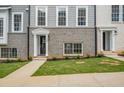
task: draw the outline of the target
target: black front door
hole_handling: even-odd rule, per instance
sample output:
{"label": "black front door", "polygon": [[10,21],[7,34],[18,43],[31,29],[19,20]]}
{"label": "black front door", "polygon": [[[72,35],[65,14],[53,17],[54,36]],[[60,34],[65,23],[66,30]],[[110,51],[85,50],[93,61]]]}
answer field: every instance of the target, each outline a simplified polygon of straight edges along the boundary
{"label": "black front door", "polygon": [[46,54],[46,36],[40,36],[40,54],[41,56],[45,56]]}

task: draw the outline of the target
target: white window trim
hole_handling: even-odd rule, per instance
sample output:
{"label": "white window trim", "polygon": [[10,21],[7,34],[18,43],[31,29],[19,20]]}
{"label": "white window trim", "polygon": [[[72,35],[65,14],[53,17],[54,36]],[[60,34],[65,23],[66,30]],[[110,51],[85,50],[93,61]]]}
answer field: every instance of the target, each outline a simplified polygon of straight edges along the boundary
{"label": "white window trim", "polygon": [[[48,21],[47,23],[48,20],[48,6],[36,6],[35,9],[36,10],[35,17],[35,25],[38,27],[44,27],[48,26]],[[46,24],[43,26],[44,25],[40,26],[38,24],[38,8],[45,8],[45,14],[46,12],[45,20],[46,22],[45,21]]]}
{"label": "white window trim", "polygon": [[0,36],[0,39],[3,39],[5,34],[5,27],[7,27],[5,21],[5,17],[1,17],[0,15],[0,18],[3,18],[3,36]]}
{"label": "white window trim", "polygon": [[[56,6],[56,27],[67,27],[68,25],[68,6]],[[64,26],[58,25],[58,14],[59,8],[66,8],[66,25]]]}
{"label": "white window trim", "polygon": [[[88,25],[88,6],[76,6],[76,27],[87,27]],[[86,25],[78,25],[78,8],[85,8],[86,10]]]}
{"label": "white window trim", "polygon": [[82,53],[80,54],[65,54],[65,43],[63,43],[63,56],[83,56],[83,43],[81,43],[82,45]]}
{"label": "white window trim", "polygon": [[[12,12],[12,32],[14,32],[18,33],[23,32],[23,12]],[[22,22],[21,25],[21,30],[19,31],[14,31],[14,15],[16,14],[21,14],[22,17],[21,22]]]}

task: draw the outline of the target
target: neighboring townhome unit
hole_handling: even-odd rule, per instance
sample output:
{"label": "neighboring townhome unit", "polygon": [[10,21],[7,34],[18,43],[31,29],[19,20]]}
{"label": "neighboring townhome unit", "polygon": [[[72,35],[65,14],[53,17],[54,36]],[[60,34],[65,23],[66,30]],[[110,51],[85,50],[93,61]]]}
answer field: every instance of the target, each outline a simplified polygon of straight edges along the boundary
{"label": "neighboring townhome unit", "polygon": [[46,6],[38,5],[34,5],[30,6],[30,34],[29,39],[30,37],[29,47],[30,51],[29,52],[30,56],[33,57],[42,56],[51,58],[52,57],[58,57],[60,58],[66,56],[90,56],[88,55],[94,56],[95,54],[95,38],[94,19],[94,6],[92,5],[84,6],[86,5],[80,6],[76,6],[72,5],[66,6],[58,6],[52,5]]}
{"label": "neighboring townhome unit", "polygon": [[124,49],[124,6],[122,5],[100,5],[96,6],[96,16],[97,30],[98,38],[97,36],[98,46],[98,51],[119,51]]}
{"label": "neighboring townhome unit", "polygon": [[29,7],[25,5],[24,6],[20,5],[12,5],[10,6],[0,6],[0,58],[10,58],[14,59],[16,58],[27,59],[27,35],[28,19],[28,13],[26,9]]}

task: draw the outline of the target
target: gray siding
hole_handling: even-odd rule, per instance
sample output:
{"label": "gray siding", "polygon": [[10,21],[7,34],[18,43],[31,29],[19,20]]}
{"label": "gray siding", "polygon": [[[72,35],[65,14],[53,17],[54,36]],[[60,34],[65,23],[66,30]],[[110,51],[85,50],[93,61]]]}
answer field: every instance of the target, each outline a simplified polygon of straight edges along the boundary
{"label": "gray siding", "polygon": [[9,13],[9,32],[12,32],[12,12],[23,12],[23,32],[26,33],[27,32],[28,20],[28,11],[25,11],[27,10],[25,9],[29,7],[26,5],[12,5],[10,10]]}
{"label": "gray siding", "polygon": [[[76,27],[76,6],[72,5],[74,6],[71,5],[69,6],[68,7],[68,27]],[[56,6],[51,6],[53,5],[49,6],[48,7],[48,27],[56,27]],[[93,5],[89,5],[88,8],[88,27],[94,27],[94,6]],[[35,7],[37,6],[34,5],[32,6],[31,7],[31,26],[33,27],[37,25],[35,25],[36,23],[35,24],[36,17],[36,11]]]}
{"label": "gray siding", "polygon": [[[9,16],[8,14],[9,18],[9,23],[8,38],[8,44],[6,45],[0,45],[0,48],[17,48],[18,54],[18,58],[25,59],[27,59],[27,33],[28,19],[28,11],[26,11],[26,7],[27,8],[29,7],[26,5],[11,5],[11,7],[10,5],[11,9],[9,9]],[[23,32],[21,33],[13,33],[12,30],[12,12],[23,12]]]}

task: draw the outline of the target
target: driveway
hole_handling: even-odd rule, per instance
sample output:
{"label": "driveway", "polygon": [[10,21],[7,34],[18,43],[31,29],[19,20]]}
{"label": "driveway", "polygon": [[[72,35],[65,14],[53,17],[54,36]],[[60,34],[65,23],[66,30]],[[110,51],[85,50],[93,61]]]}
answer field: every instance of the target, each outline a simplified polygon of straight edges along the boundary
{"label": "driveway", "polygon": [[9,87],[11,86],[22,87],[39,87],[37,86],[46,87],[51,87],[49,86],[56,87],[120,87],[120,86],[124,87],[124,72],[117,72],[115,73],[98,73],[84,74],[80,74],[64,75],[48,76],[39,76],[24,78],[24,79],[19,78],[11,79],[13,78],[5,79],[5,78],[0,80],[0,84],[1,88],[3,86]]}

